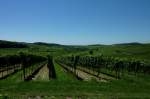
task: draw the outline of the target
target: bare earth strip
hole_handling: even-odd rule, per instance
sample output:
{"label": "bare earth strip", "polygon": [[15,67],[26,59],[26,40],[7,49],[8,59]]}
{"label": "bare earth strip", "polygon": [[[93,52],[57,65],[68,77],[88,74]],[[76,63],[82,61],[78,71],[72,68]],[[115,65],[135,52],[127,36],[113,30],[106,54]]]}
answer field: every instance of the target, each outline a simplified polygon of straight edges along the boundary
{"label": "bare earth strip", "polygon": [[[77,69],[76,70],[76,75],[85,81],[89,81],[94,80],[101,82],[107,82],[107,80],[98,78],[98,77],[92,75],[81,70]],[[72,68],[64,65],[62,66],[73,72]]]}
{"label": "bare earth strip", "polygon": [[89,74],[85,72],[78,69],[76,71],[77,75],[83,79],[85,81],[89,81],[94,80],[102,82],[107,82],[107,81],[103,79],[99,79],[99,78]]}
{"label": "bare earth strip", "polygon": [[33,77],[33,80],[39,80],[40,82],[40,80],[44,81],[48,81],[49,79],[49,71],[47,65],[47,63],[37,74],[34,79]]}
{"label": "bare earth strip", "polygon": [[[89,74],[92,74],[98,76],[99,78],[101,78],[101,79],[105,79],[105,80],[115,80],[117,78],[112,77],[102,73],[99,73],[99,74],[97,72],[95,72],[87,68],[82,67],[78,66],[78,68],[79,70],[89,73]],[[98,75],[97,75],[98,74]]]}
{"label": "bare earth strip", "polygon": [[6,69],[5,71],[1,71],[0,74],[0,78],[4,77],[13,73],[14,71],[15,70],[20,70],[21,68],[20,64],[19,66],[18,66],[14,69],[15,68],[7,69],[9,70]]}

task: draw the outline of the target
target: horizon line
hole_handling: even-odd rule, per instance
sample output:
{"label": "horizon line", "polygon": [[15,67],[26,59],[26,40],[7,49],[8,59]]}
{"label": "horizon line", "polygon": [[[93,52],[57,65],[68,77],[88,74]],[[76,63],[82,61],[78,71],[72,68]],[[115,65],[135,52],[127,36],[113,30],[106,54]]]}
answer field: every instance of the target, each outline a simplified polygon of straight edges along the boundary
{"label": "horizon line", "polygon": [[132,42],[127,42],[113,43],[109,44],[99,43],[93,43],[89,44],[91,43],[87,44],[65,44],[54,42],[47,42],[43,41],[45,42],[41,41],[36,41],[36,42],[32,41],[34,42],[26,41],[22,41],[8,40],[4,39],[6,40],[2,39],[0,39],[2,41],[16,42],[21,43],[33,43],[31,44],[35,43],[39,43],[37,42],[42,43],[53,44],[65,45],[69,45],[67,46],[71,45],[78,46],[82,46],[95,45],[110,45],[123,44],[137,43],[142,44],[149,44],[150,42],[136,42],[138,41]]}

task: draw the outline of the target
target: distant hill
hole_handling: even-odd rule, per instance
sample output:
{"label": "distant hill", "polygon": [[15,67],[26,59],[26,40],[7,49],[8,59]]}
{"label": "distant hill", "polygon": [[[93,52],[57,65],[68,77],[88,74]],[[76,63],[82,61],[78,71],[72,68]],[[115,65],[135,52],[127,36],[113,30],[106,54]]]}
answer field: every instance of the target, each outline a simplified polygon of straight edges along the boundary
{"label": "distant hill", "polygon": [[92,45],[87,45],[90,46],[106,46],[103,44],[94,44]]}
{"label": "distant hill", "polygon": [[20,42],[14,42],[10,41],[0,40],[0,48],[27,48],[28,46],[28,44]]}
{"label": "distant hill", "polygon": [[32,44],[38,45],[42,45],[51,47],[56,46],[54,47],[59,46],[63,46],[63,45],[52,43],[39,42],[36,42]]}
{"label": "distant hill", "polygon": [[[26,48],[30,46],[31,44],[36,45],[41,45],[51,47],[55,47],[70,48],[75,48],[88,47],[88,46],[91,47],[89,46],[93,47],[106,46],[110,46],[108,45],[101,44],[85,45],[87,46],[81,45],[82,46],[78,45],[79,46],[75,45],[64,45],[53,43],[38,42],[32,43],[17,42],[2,40],[0,40],[0,48]],[[129,46],[136,45],[149,45],[150,43],[146,43],[146,44],[135,42],[131,42],[133,43],[127,43],[113,44],[115,46],[124,46],[131,45]]]}
{"label": "distant hill", "polygon": [[[133,46],[131,45],[146,45],[144,43],[132,42],[130,43],[125,43],[113,44],[111,45],[119,45],[124,46],[129,45]],[[90,46],[108,46],[110,45],[98,44],[95,44],[91,45],[87,45]],[[148,43],[147,42],[147,44],[148,44]]]}
{"label": "distant hill", "polygon": [[143,43],[133,42],[129,43],[125,43],[115,44],[112,45],[145,45]]}

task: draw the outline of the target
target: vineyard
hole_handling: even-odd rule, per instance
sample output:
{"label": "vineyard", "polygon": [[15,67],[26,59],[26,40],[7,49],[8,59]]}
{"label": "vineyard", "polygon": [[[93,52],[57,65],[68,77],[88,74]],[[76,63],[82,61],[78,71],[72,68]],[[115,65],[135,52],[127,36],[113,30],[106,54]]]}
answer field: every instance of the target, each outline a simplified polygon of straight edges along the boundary
{"label": "vineyard", "polygon": [[17,78],[23,81],[28,81],[33,80],[39,71],[46,65],[48,68],[49,77],[54,77],[54,72],[53,74],[54,69],[53,62],[52,58],[48,58],[40,56],[27,54],[23,53],[21,53],[18,55],[6,56],[0,57],[0,78],[1,80],[6,79],[10,76],[14,75],[18,72],[22,72],[20,74],[20,76],[21,77]]}
{"label": "vineyard", "polygon": [[150,99],[150,0],[0,0],[0,99]]}
{"label": "vineyard", "polygon": [[57,63],[61,65],[69,71],[70,71],[75,75],[82,78],[79,74],[81,71],[87,73],[88,75],[92,75],[96,77],[96,79],[107,80],[112,80],[112,78],[119,79],[120,79],[127,76],[131,75],[144,74],[150,74],[150,65],[138,60],[129,59],[125,59],[110,57],[106,57],[102,55],[100,56],[71,56],[61,57],[57,59]]}
{"label": "vineyard", "polygon": [[98,98],[103,97],[107,99],[115,97],[116,98],[120,97],[121,98],[127,97],[132,97],[132,92],[135,92],[135,95],[133,95],[134,98],[143,97],[149,97],[149,92],[150,84],[149,86],[150,78],[149,80],[150,70],[150,65],[148,61],[140,59],[125,57],[121,57],[105,55],[101,53],[96,55],[88,49],[84,51],[78,49],[76,52],[73,51],[67,54],[54,55],[55,51],[51,52],[54,54],[51,54],[46,50],[45,54],[38,54],[42,52],[37,52],[37,54],[33,53],[34,54],[24,52],[20,52],[16,54],[1,55],[0,58],[0,96],[8,98],[14,96],[18,98],[20,96],[25,98],[23,99],[30,98],[32,99],[40,97],[41,98],[45,96],[45,94],[48,99],[52,96],[50,95],[62,98],[67,97],[73,97],[77,98],[78,97],[82,99],[89,97],[93,98],[94,97]]}

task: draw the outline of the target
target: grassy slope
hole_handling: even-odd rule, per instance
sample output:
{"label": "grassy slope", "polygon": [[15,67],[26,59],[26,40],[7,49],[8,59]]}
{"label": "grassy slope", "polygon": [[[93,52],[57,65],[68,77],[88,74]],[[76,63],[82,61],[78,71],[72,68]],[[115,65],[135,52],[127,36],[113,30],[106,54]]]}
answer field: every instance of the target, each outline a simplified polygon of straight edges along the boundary
{"label": "grassy slope", "polygon": [[119,98],[130,98],[132,99],[136,97],[141,99],[146,98],[150,98],[150,94],[149,90],[150,86],[149,81],[147,77],[143,77],[145,78],[132,79],[120,80],[114,81],[107,83],[90,82],[86,82],[76,81],[75,82],[71,81],[55,81],[55,80],[48,82],[20,82],[16,83],[12,82],[0,82],[0,85],[2,85],[4,86],[1,86],[0,93],[4,95],[5,94],[7,93],[7,95],[16,95],[39,96],[57,96],[55,97],[64,96],[62,97],[71,96],[78,96],[95,97],[108,98],[112,97]]}
{"label": "grassy slope", "polygon": [[77,79],[71,74],[64,71],[64,70],[61,66],[54,62],[55,69],[57,78],[56,80],[59,81],[77,81]]}
{"label": "grassy slope", "polygon": [[[122,97],[134,99],[132,98],[137,97],[143,98],[146,97],[150,98],[150,91],[149,93],[150,86],[149,81],[150,83],[150,77],[144,76],[143,76],[136,78],[127,78],[123,80],[111,81],[113,82],[106,83],[88,82],[74,81],[72,77],[68,76],[68,74],[64,73],[60,67],[56,63],[55,67],[58,80],[51,81],[49,82],[35,82],[37,81],[29,82],[25,82],[7,81],[0,81],[0,96],[5,94],[12,95],[27,95],[31,96],[35,95],[45,95],[49,96],[51,95],[58,96],[58,97],[62,95],[67,96],[84,96],[93,97],[93,94],[95,97],[108,98],[113,98]],[[129,58],[134,57],[136,58],[150,60],[150,45],[142,45],[138,46],[109,46],[87,47],[89,48],[93,50],[94,50],[94,55],[99,55],[97,54],[103,53],[104,55],[122,57],[127,57]],[[0,55],[15,54],[21,51],[28,52],[26,53],[31,53],[45,56],[48,54],[56,56],[68,54],[69,53],[62,48],[50,47],[34,45],[31,45],[30,48],[14,48],[0,49]],[[88,54],[89,51],[84,51],[79,53],[80,54]],[[79,52],[71,52],[73,53],[77,53]]]}
{"label": "grassy slope", "polygon": [[118,80],[114,80],[110,82],[106,83],[101,83],[93,81],[87,82],[86,82],[75,80],[74,79],[71,75],[69,76],[64,72],[60,66],[55,63],[55,67],[57,76],[57,80],[43,81],[36,81],[26,82],[0,81],[1,88],[0,89],[0,95],[17,96],[54,96],[58,98],[63,98],[68,96],[73,97],[82,97],[86,98],[88,97],[92,98],[94,97],[103,99],[118,98],[131,98],[129,99],[137,98],[141,99],[146,98],[150,98],[150,91],[149,93],[150,85],[150,77],[147,75],[140,75],[137,77],[134,76],[129,78],[128,77],[123,79]]}
{"label": "grassy slope", "polygon": [[26,53],[39,55],[46,56],[49,54],[54,56],[58,56],[60,53],[64,53],[64,50],[61,48],[53,48],[42,46],[35,45],[37,46],[32,45],[32,46],[29,47],[31,48],[10,48],[0,49],[0,55],[11,55],[18,54],[20,52],[25,52]]}
{"label": "grassy slope", "polygon": [[[150,44],[144,44],[142,45],[115,45],[103,46],[105,45],[97,46],[86,46],[89,48],[93,51],[93,55],[99,55],[103,54],[104,56],[119,57],[126,58],[130,58],[130,59],[132,58],[146,61],[147,62],[150,64]],[[84,55],[88,55],[89,53],[89,51],[82,53]]]}
{"label": "grassy slope", "polygon": [[74,48],[66,47],[51,47],[39,45],[35,45],[31,44],[30,43],[29,48],[1,48],[0,51],[0,55],[16,54],[20,52],[23,52],[35,54],[47,56],[49,54],[55,56],[65,55],[70,54],[80,54],[82,55],[89,54],[89,50],[87,49],[89,49],[93,50],[95,56],[96,55],[102,54],[108,56],[123,57],[130,58],[143,59],[150,60],[150,44],[140,45],[125,45],[105,46],[101,45],[103,46],[81,46],[78,48],[82,49],[84,48],[88,50],[83,51],[79,50],[75,50]]}

